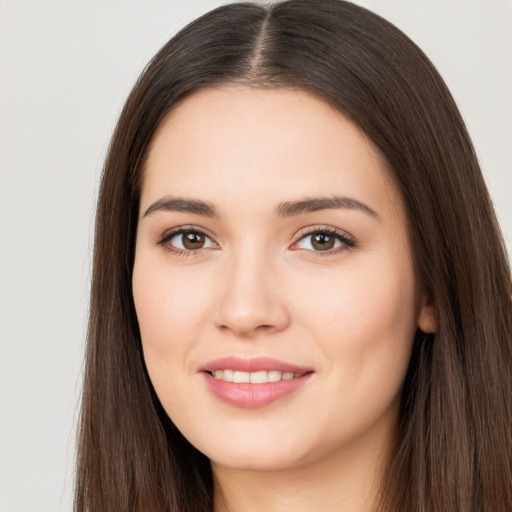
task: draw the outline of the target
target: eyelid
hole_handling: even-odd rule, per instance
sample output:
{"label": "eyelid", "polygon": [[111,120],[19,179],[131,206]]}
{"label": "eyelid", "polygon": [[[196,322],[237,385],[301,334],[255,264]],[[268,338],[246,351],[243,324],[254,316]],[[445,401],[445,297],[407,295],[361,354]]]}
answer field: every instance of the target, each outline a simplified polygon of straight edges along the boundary
{"label": "eyelid", "polygon": [[[293,250],[302,250],[322,256],[326,256],[335,254],[341,251],[352,249],[356,247],[356,242],[352,235],[341,229],[332,226],[320,225],[313,225],[301,229],[297,234],[293,243],[289,248]],[[167,244],[173,237],[188,231],[198,232],[208,238],[216,247],[212,247],[217,249],[221,247],[220,245],[208,231],[201,227],[194,225],[180,225],[164,231],[155,244],[162,246],[169,252],[180,255],[193,256],[197,256],[207,249],[213,249],[210,247],[202,248],[195,250],[188,250],[168,245]],[[316,251],[308,249],[294,248],[301,240],[316,233],[326,233],[337,238],[343,246],[323,251]]]}
{"label": "eyelid", "polygon": [[169,252],[180,255],[192,256],[196,256],[202,253],[206,249],[210,249],[213,247],[202,248],[195,250],[186,250],[166,244],[174,237],[189,231],[200,233],[209,239],[216,247],[213,248],[218,248],[221,246],[215,240],[213,236],[205,229],[195,225],[180,225],[166,230],[159,238],[156,242],[156,244],[165,248]]}
{"label": "eyelid", "polygon": [[[301,229],[297,234],[295,240],[290,248],[293,250],[303,250],[323,256],[332,255],[344,250],[356,248],[356,242],[354,237],[345,231],[331,226],[321,225],[313,225]],[[316,233],[327,233],[332,236],[336,237],[341,241],[342,246],[334,249],[322,251],[315,251],[304,249],[294,248],[300,241],[308,236],[315,234]]]}

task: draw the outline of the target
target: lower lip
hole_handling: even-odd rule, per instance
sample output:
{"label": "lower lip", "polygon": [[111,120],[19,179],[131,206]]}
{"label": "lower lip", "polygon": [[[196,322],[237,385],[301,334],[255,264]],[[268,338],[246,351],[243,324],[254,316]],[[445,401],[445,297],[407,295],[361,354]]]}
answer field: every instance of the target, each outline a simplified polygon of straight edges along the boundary
{"label": "lower lip", "polygon": [[238,383],[230,382],[219,379],[206,372],[203,373],[208,387],[215,396],[224,402],[235,406],[247,408],[256,408],[265,406],[291,394],[303,387],[312,375],[312,373],[308,373],[296,378],[260,384]]}

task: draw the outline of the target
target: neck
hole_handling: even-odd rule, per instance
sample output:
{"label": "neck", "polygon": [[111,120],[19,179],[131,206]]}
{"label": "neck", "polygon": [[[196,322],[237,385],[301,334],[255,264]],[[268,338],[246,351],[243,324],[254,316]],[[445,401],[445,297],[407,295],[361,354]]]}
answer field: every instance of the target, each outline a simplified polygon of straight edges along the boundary
{"label": "neck", "polygon": [[214,482],[214,512],[260,512],[265,509],[274,512],[308,512],[315,510],[326,512],[342,511],[359,512],[374,512],[381,481],[381,471],[387,460],[389,450],[384,448],[390,446],[390,435],[383,439],[373,439],[369,444],[367,439],[356,442],[351,446],[335,450],[321,458],[309,463],[300,464],[280,470],[263,470],[230,468],[212,463]]}

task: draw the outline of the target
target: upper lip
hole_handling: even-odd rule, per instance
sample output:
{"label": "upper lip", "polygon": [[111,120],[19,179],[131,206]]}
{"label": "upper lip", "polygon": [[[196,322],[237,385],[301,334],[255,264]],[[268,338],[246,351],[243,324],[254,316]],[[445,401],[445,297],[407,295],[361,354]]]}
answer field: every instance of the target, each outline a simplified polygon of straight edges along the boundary
{"label": "upper lip", "polygon": [[198,371],[206,372],[210,372],[227,369],[238,371],[250,372],[265,371],[276,371],[297,373],[301,374],[313,371],[314,369],[293,364],[270,357],[243,358],[232,356],[227,357],[219,358],[211,361],[200,367]]}

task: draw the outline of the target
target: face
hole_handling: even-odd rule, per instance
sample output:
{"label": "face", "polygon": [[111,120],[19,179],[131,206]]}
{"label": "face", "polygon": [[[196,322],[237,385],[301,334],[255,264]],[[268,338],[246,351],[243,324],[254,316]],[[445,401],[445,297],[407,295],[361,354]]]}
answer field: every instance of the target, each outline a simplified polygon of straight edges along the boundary
{"label": "face", "polygon": [[159,126],[147,157],[142,187],[133,281],[133,291],[147,369],[162,406],[187,439],[216,464],[244,469],[280,469],[313,462],[366,445],[375,449],[387,441],[396,421],[400,390],[407,367],[415,330],[429,313],[416,284],[403,211],[388,172],[374,147],[348,119],[314,96],[291,90],[264,90],[235,87],[199,90],[176,107]]}

